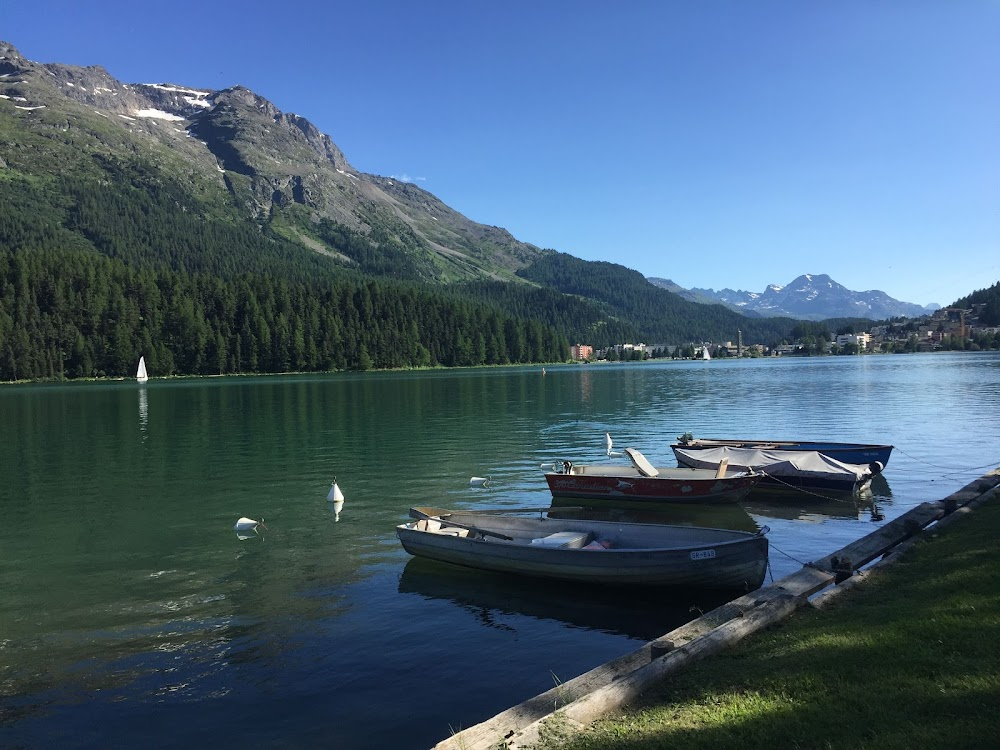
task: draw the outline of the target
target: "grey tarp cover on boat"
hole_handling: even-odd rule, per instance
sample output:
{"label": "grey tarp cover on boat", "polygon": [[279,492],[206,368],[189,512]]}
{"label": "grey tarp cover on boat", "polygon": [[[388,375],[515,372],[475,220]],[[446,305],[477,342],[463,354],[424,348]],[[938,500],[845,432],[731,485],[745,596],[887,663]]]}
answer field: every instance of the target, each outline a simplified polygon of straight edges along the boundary
{"label": "grey tarp cover on boat", "polygon": [[765,450],[724,446],[710,449],[687,450],[677,447],[673,448],[678,461],[696,468],[716,468],[723,459],[728,459],[730,468],[750,468],[763,471],[773,476],[786,476],[853,479],[858,482],[865,479],[873,473],[869,465],[847,464],[814,451]]}

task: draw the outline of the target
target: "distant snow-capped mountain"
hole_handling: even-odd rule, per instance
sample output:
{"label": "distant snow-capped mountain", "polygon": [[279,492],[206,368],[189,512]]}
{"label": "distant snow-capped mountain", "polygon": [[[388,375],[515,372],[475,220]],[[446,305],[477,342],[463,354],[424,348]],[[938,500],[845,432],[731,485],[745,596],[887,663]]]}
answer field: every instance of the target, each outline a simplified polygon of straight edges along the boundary
{"label": "distant snow-capped mountain", "polygon": [[896,300],[879,290],[856,292],[848,289],[824,274],[817,275],[805,274],[783,286],[772,284],[760,293],[728,289],[716,290],[699,288],[685,290],[669,280],[649,277],[650,283],[670,290],[694,302],[721,304],[751,316],[782,317],[810,320],[846,317],[858,317],[881,320],[893,317],[919,317],[940,308],[938,304],[921,305]]}

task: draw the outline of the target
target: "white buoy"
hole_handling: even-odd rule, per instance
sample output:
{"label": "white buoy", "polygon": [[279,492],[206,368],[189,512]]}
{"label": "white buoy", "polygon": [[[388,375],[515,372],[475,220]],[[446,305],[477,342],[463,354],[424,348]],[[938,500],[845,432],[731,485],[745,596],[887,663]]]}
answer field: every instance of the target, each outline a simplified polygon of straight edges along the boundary
{"label": "white buoy", "polygon": [[335,514],[335,522],[339,521],[339,516],[344,506],[345,498],[335,478],[327,497],[328,501],[333,503],[333,507]]}
{"label": "white buoy", "polygon": [[256,529],[259,521],[245,517],[241,517],[236,523],[233,528],[238,531],[248,531]]}
{"label": "white buoy", "polygon": [[345,498],[335,478],[327,497],[328,502],[337,502],[344,503]]}
{"label": "white buoy", "polygon": [[618,456],[623,455],[619,452],[613,452],[613,442],[609,432],[605,432],[605,443],[607,455],[610,457],[613,456]]}
{"label": "white buoy", "polygon": [[233,528],[237,533],[238,538],[242,540],[250,538],[251,531],[255,534],[259,533],[257,530],[259,526],[266,530],[267,528],[264,522],[263,518],[259,521],[245,517],[240,517]]}
{"label": "white buoy", "polygon": [[490,477],[475,477],[475,476],[469,479],[469,485],[472,486],[486,487],[490,481]]}

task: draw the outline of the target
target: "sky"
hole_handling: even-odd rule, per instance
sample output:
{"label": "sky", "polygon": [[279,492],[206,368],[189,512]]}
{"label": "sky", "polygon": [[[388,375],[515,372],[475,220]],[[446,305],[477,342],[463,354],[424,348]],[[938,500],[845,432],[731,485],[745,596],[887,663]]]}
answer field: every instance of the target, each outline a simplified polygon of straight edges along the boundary
{"label": "sky", "polygon": [[587,259],[614,262],[685,287],[763,291],[768,284],[786,285],[801,274],[825,274],[854,291],[878,289],[903,302],[946,304],[1000,280],[1000,139],[1000,1],[847,0],[808,3],[800,0],[492,1],[337,0],[282,4],[249,0],[192,3],[1,1],[0,36],[34,62],[101,66],[125,83],[166,83],[215,90],[241,84],[327,132],[358,171],[410,180],[477,222],[504,227],[520,240]]}

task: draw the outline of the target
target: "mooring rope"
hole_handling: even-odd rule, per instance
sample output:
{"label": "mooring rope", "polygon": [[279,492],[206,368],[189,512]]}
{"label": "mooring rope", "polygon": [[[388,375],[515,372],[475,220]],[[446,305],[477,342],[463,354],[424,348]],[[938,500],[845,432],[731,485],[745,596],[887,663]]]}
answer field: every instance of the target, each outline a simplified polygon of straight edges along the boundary
{"label": "mooring rope", "polygon": [[791,489],[798,491],[804,494],[813,496],[827,501],[836,502],[840,500],[840,498],[827,496],[807,490],[803,488],[784,481],[777,476],[771,475],[764,471],[757,469],[761,474],[768,478],[786,486]]}
{"label": "mooring rope", "polygon": [[971,467],[955,470],[957,467],[951,466],[938,465],[916,457],[895,446],[896,451],[919,463],[936,468],[952,470],[949,474],[943,476],[951,476],[970,471],[982,470],[982,469],[1000,466],[1000,460],[991,462],[980,466]]}
{"label": "mooring rope", "polygon": [[[785,552],[776,546],[772,543],[770,543],[770,547],[774,549],[787,557],[792,560],[804,566],[809,564]],[[770,569],[770,561],[768,561],[768,565]],[[772,575],[772,582],[773,580],[773,573]]]}
{"label": "mooring rope", "polygon": [[[837,497],[831,497],[810,491],[783,481],[779,478],[762,471],[758,470],[762,474],[796,491],[831,502],[843,502],[847,498]],[[859,502],[860,499],[852,494],[851,499],[856,506],[868,509],[872,515],[872,521],[881,521],[885,519],[884,515],[878,511],[878,507],[873,495],[868,502]]]}

